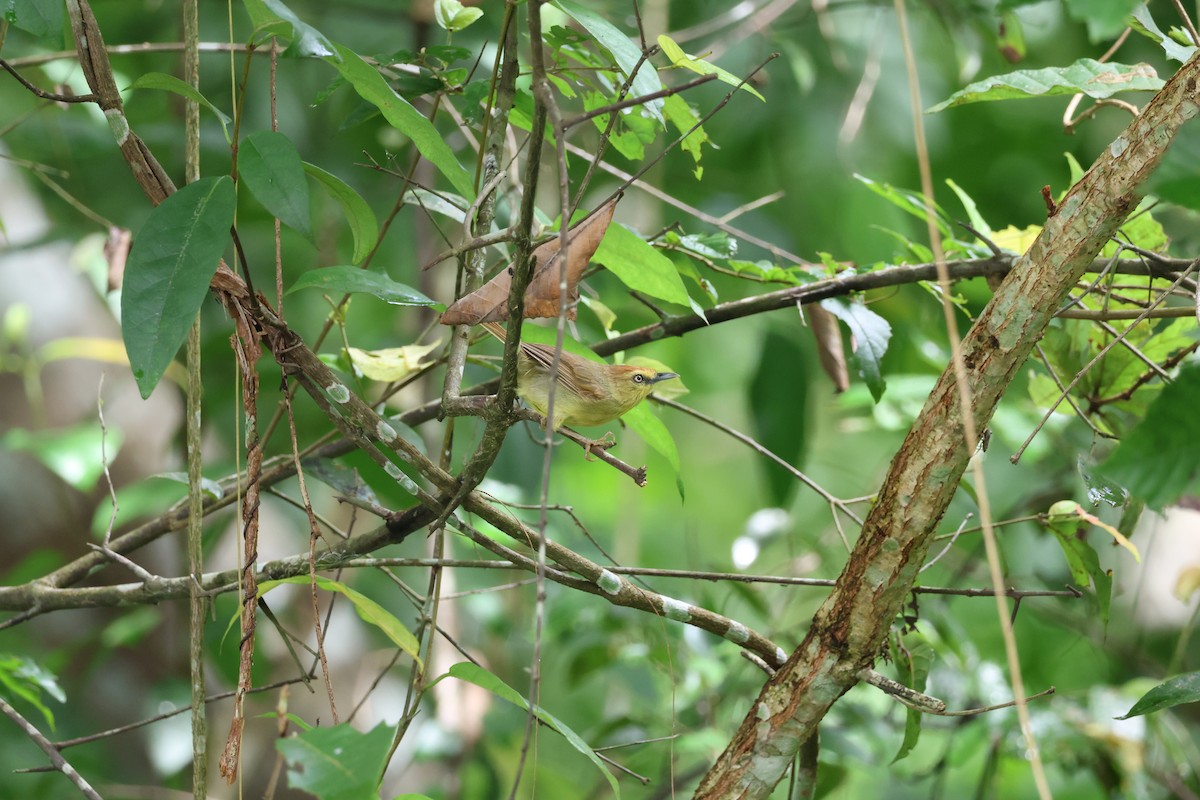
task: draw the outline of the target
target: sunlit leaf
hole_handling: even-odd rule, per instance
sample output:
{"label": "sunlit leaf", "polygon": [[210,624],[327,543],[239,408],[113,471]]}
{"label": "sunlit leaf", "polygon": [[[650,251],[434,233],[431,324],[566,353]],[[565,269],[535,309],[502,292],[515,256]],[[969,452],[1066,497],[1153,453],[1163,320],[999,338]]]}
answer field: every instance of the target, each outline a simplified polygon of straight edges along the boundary
{"label": "sunlit leaf", "polygon": [[[635,67],[639,67],[631,83],[631,96],[638,97],[662,91],[662,85],[656,70],[648,60],[643,60],[641,49],[628,37],[598,12],[574,0],[555,0],[554,4],[573,18],[612,54],[613,58],[627,77],[633,73]],[[644,109],[662,124],[662,98],[646,102]]]}
{"label": "sunlit leaf", "polygon": [[611,271],[629,288],[663,300],[681,305],[688,305],[688,295],[677,270],[671,260],[625,226],[619,224],[609,226],[607,234],[593,257],[594,261],[601,264]]}
{"label": "sunlit leaf", "polygon": [[1158,685],[1142,696],[1126,714],[1117,719],[1126,719],[1159,711],[1178,705],[1200,701],[1200,672],[1192,672],[1176,676]]}
{"label": "sunlit leaf", "polygon": [[685,68],[702,75],[715,74],[718,80],[727,84],[743,89],[764,102],[765,98],[756,90],[741,78],[709,62],[686,53],[670,37],[660,34],[657,40],[664,53],[674,66]]}
{"label": "sunlit leaf", "polygon": [[1097,99],[1105,99],[1121,92],[1136,91],[1158,91],[1164,84],[1151,66],[1146,64],[1126,65],[1109,62],[1103,63],[1090,59],[1080,59],[1067,68],[1053,67],[1036,70],[1025,70],[994,76],[969,85],[946,100],[928,109],[926,113],[936,113],[952,107],[975,102],[1082,94]]}

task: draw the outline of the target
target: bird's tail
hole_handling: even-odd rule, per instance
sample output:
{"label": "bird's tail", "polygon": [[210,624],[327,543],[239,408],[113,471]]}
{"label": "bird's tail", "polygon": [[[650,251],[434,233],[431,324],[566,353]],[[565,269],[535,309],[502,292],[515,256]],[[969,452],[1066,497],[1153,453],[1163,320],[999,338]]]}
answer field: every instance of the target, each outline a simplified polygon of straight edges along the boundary
{"label": "bird's tail", "polygon": [[482,322],[481,326],[499,340],[503,342],[506,341],[506,331],[504,327],[495,322]]}

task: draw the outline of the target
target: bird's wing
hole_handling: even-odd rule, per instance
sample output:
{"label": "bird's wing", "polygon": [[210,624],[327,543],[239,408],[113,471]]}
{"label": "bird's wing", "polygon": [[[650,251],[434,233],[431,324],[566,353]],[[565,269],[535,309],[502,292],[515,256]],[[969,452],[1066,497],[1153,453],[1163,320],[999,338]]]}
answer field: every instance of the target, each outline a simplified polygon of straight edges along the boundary
{"label": "bird's wing", "polygon": [[[560,359],[557,377],[558,382],[567,389],[585,400],[601,399],[607,395],[603,389],[577,371],[574,362],[587,360],[563,351]],[[547,372],[552,368],[554,357],[554,348],[543,345],[522,342],[521,348],[524,353]]]}

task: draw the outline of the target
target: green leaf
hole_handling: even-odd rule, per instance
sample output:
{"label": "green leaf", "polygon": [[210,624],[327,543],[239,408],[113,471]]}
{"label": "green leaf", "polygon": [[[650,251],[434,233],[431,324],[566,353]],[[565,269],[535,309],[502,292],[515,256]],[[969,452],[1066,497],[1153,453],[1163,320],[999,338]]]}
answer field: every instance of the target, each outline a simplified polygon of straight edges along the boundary
{"label": "green leaf", "polygon": [[311,238],[311,232],[308,187],[303,164],[295,147],[284,134],[269,130],[253,133],[241,143],[238,153],[238,171],[241,179],[261,204],[285,225]]}
{"label": "green leaf", "polygon": [[[79,491],[87,493],[92,491],[103,474],[104,462],[102,458],[102,432],[97,422],[87,421],[68,428],[33,430],[22,428],[13,428],[0,435],[0,446],[8,450],[28,452],[66,483]],[[120,428],[109,428],[103,450],[110,465],[120,451],[123,437]]]}
{"label": "green leaf", "polygon": [[[853,176],[873,192],[887,200],[897,207],[924,222],[931,213],[921,193],[897,188],[885,183],[879,183],[857,173]],[[952,235],[952,231],[947,221],[948,218],[943,210],[935,204],[932,210],[932,214],[941,235],[948,238]]]}
{"label": "green leaf", "polygon": [[1098,62],[1092,59],[1080,59],[1070,66],[1018,71],[992,77],[969,85],[946,100],[928,109],[926,113],[936,113],[951,107],[977,102],[1035,97],[1047,97],[1082,93],[1095,99],[1105,99],[1121,92],[1136,91],[1158,91],[1164,84],[1150,65],[1144,64],[1128,65]]}
{"label": "green leaf", "polygon": [[393,90],[375,68],[367,63],[355,52],[341,45],[334,44],[338,56],[324,59],[337,69],[363,99],[376,106],[391,125],[412,140],[418,151],[440,171],[460,194],[470,198],[476,196],[472,176],[459,162],[441,134],[429,120]]}
{"label": "green leaf", "polygon": [[227,143],[230,139],[228,125],[231,121],[230,117],[214,105],[197,90],[187,83],[173,76],[162,73],[152,72],[141,75],[131,84],[127,87],[126,92],[138,89],[153,89],[167,91],[177,94],[194,101],[214,114],[220,121]]}
{"label": "green leaf", "polygon": [[677,270],[671,260],[623,225],[614,223],[608,229],[592,260],[608,268],[629,288],[663,300],[685,306],[689,306],[689,297]]}
{"label": "green leaf", "polygon": [[182,344],[205,297],[228,240],[236,205],[236,192],[232,181],[227,175],[217,178],[204,178],[182,188],[153,209],[134,242],[125,270],[121,304],[122,332],[133,374],[143,398],[148,397]]}
{"label": "green leaf", "polygon": [[280,0],[243,0],[247,12],[250,17],[256,33],[264,37],[278,34],[279,27],[290,28],[290,36],[284,35],[292,41],[285,51],[285,55],[318,58],[336,58],[334,45],[319,31],[301,20]]}
{"label": "green leaf", "polygon": [[327,292],[360,293],[371,294],[393,305],[434,307],[444,310],[443,306],[407,285],[396,282],[383,274],[348,265],[340,265],[306,271],[287,292],[288,294],[304,288],[317,288]]}
{"label": "green leaf", "polygon": [[677,477],[677,487],[682,498],[684,494],[681,478],[681,465],[676,444],[668,429],[647,405],[643,401],[620,418],[651,447],[668,461]]}
{"label": "green leaf", "polygon": [[1133,11],[1131,17],[1127,22],[1132,29],[1158,43],[1167,57],[1183,63],[1189,60],[1197,48],[1193,45],[1182,45],[1161,31],[1151,16],[1147,5],[1139,4]]}
{"label": "green leaf", "polygon": [[1160,164],[1149,177],[1146,184],[1146,192],[1155,195],[1160,199],[1196,211],[1200,211],[1200,125],[1193,120],[1183,126],[1170,144]]}
{"label": "green leaf", "polygon": [[[661,91],[663,87],[656,70],[648,60],[642,61],[642,50],[627,36],[597,12],[574,0],[555,0],[554,5],[573,18],[604,47],[608,50],[627,78],[641,62],[636,74],[631,83],[631,96],[640,97]],[[643,107],[653,118],[662,123],[663,99],[657,99],[646,103]]]}
{"label": "green leaf", "polygon": [[946,184],[954,191],[967,214],[971,226],[982,235],[991,238],[992,230],[986,221],[978,211],[975,201],[956,183],[951,179],[946,179]]}
{"label": "green leaf", "polygon": [[657,40],[664,53],[674,66],[684,68],[702,75],[712,74],[717,76],[718,80],[746,91],[765,103],[765,98],[756,90],[742,79],[715,65],[686,53],[669,37],[665,35],[659,35]]}
{"label": "green leaf", "polygon": [[[758,362],[751,380],[745,388],[747,404],[750,410],[755,439],[786,463],[799,466],[803,463],[808,427],[808,394],[802,377],[807,374],[806,353],[793,337],[770,327],[758,350]],[[777,464],[766,459],[755,459],[762,465],[771,504],[786,508],[798,485],[795,476]]]}
{"label": "green leaf", "polygon": [[304,162],[303,166],[308,175],[323,185],[326,189],[342,207],[353,236],[354,246],[352,260],[353,264],[360,264],[370,253],[378,240],[378,223],[373,211],[357,192],[338,177],[314,165]]}
{"label": "green leaf", "polygon": [[318,480],[342,495],[379,506],[379,499],[371,487],[363,481],[357,469],[353,469],[333,459],[312,456],[301,461],[305,477]]}
{"label": "green leaf", "polygon": [[700,164],[702,153],[702,146],[709,142],[709,138],[703,127],[695,127],[701,121],[698,114],[680,95],[673,95],[665,98],[664,111],[668,120],[682,134],[692,131],[682,141],[680,145],[681,149],[692,157],[695,164],[694,175],[698,181],[702,178],[703,170]]}
{"label": "green leaf", "polygon": [[[202,491],[214,499],[219,500],[223,495],[223,489],[218,481],[208,478],[200,477],[200,486]],[[147,476],[150,478],[155,478],[164,479],[187,486],[191,483],[189,477],[186,472],[165,472]]]}
{"label": "green leaf", "polygon": [[64,4],[62,0],[10,0],[0,3],[0,9],[3,13],[4,20],[40,39],[53,40],[57,45],[62,43],[65,17],[64,12]]}
{"label": "green leaf", "polygon": [[333,726],[313,728],[293,736],[276,740],[276,747],[288,763],[288,783],[290,787],[308,792],[323,800],[379,800],[377,785],[385,767],[396,729],[382,722],[367,734],[356,730],[348,722]]}
{"label": "green leaf", "polygon": [[0,653],[0,689],[9,697],[22,699],[39,711],[52,730],[55,726],[54,715],[42,700],[41,695],[44,691],[59,702],[65,702],[66,696],[59,686],[55,675],[27,657],[6,653]]}
{"label": "green leaf", "polygon": [[[447,675],[471,683],[524,710],[530,711],[530,705],[521,694],[490,672],[469,662],[460,662],[450,667]],[[590,746],[574,731],[541,707],[534,705],[531,712],[547,726],[561,734],[575,749],[587,757],[601,772],[606,778],[616,797],[620,798],[620,788],[616,780]]]}
{"label": "green leaf", "polygon": [[1086,23],[1091,41],[1096,42],[1115,37],[1126,27],[1128,14],[1143,0],[1065,0],[1069,16]]}
{"label": "green leaf", "polygon": [[876,402],[881,399],[886,388],[886,383],[882,375],[882,359],[886,352],[892,331],[887,321],[866,307],[863,303],[831,298],[820,302],[821,306],[845,323],[854,337],[857,347],[852,357],[858,364],[860,373]]}
{"label": "green leaf", "polygon": [[[891,648],[900,683],[918,692],[924,693],[934,657],[934,649],[931,643],[916,630],[904,635],[901,641],[893,643]],[[907,707],[905,733],[903,741],[891,763],[895,763],[907,757],[915,747],[919,740],[924,713],[917,709]]]}
{"label": "green leaf", "polygon": [[451,33],[464,29],[482,17],[483,11],[477,8],[468,8],[463,6],[459,0],[435,0],[435,20],[439,26]]}
{"label": "green leaf", "polygon": [[1112,575],[1100,565],[1097,553],[1087,540],[1085,534],[1080,529],[1084,522],[1078,513],[1079,505],[1073,501],[1059,501],[1050,508],[1046,523],[1055,536],[1064,553],[1074,582],[1083,588],[1090,584],[1094,587],[1102,624],[1106,626],[1109,618],[1112,584]]}
{"label": "green leaf", "polygon": [[1006,60],[1012,63],[1017,63],[1025,58],[1027,49],[1023,33],[1023,28],[1019,16],[1011,11],[1005,11],[1001,13],[997,40],[997,47]]}
{"label": "green leaf", "polygon": [[1142,696],[1125,715],[1117,718],[1122,720],[1155,712],[1178,705],[1200,701],[1200,672],[1192,672],[1173,677],[1155,687]]}
{"label": "green leaf", "polygon": [[[354,606],[360,618],[378,628],[395,644],[411,656],[418,665],[422,664],[419,654],[419,643],[407,628],[393,615],[373,600],[340,582],[318,576],[315,583],[321,590],[337,592],[346,597]],[[311,578],[305,574],[285,579],[266,581],[259,584],[259,595],[264,595],[272,589],[281,584],[295,584],[308,586]]]}
{"label": "green leaf", "polygon": [[1193,486],[1200,467],[1200,448],[1195,445],[1200,439],[1200,417],[1196,413],[1196,398],[1200,396],[1200,365],[1190,364],[1181,369],[1176,379],[1166,386],[1150,405],[1144,417],[1122,440],[1114,452],[1097,470],[1122,485],[1152,508],[1158,510],[1173,502]]}

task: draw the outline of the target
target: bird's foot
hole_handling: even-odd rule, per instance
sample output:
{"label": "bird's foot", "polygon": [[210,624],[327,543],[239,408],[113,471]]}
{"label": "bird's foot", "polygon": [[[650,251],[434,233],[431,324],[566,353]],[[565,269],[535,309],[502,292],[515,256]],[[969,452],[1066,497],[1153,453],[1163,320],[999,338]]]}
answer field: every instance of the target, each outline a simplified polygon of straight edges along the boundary
{"label": "bird's foot", "polygon": [[585,440],[585,460],[589,461],[594,460],[591,453],[593,449],[601,450],[605,451],[616,444],[615,438],[612,432],[608,431],[602,438],[594,440]]}

